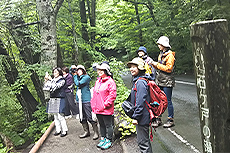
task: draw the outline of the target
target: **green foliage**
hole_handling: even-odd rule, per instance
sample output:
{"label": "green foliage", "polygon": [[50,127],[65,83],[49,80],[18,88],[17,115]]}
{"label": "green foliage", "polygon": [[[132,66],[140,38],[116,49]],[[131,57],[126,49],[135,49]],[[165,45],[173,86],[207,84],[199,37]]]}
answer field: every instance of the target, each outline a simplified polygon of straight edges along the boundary
{"label": "green foliage", "polygon": [[4,79],[3,81],[1,78],[1,82],[0,93],[1,91],[0,99],[1,103],[0,104],[0,132],[4,134],[7,137],[13,142],[14,146],[18,146],[24,144],[27,139],[28,141],[28,138],[26,133],[24,130],[26,127],[27,126],[23,111],[21,105],[15,101],[15,97],[10,90],[9,86],[7,86],[7,84]]}
{"label": "green foliage", "polygon": [[33,138],[34,142],[38,140],[50,125],[52,121],[50,121],[49,117],[48,119],[48,114],[46,112],[46,107],[44,106],[39,106],[37,111],[35,111],[33,115],[34,118],[35,119],[28,124],[30,125],[27,131],[28,136],[31,138]]}
{"label": "green foliage", "polygon": [[17,79],[13,85],[11,86],[12,92],[12,94],[19,94],[24,85],[28,85],[27,86],[34,97],[39,101],[39,97],[38,97],[32,81],[31,78],[32,73],[34,73],[36,72],[39,77],[39,78],[41,81],[42,82],[44,80],[45,72],[49,72],[49,74],[52,74],[52,69],[48,66],[46,66],[38,64],[29,65],[21,64],[21,67],[17,70],[19,70],[19,73]]}
{"label": "green foliage", "polygon": [[[137,23],[136,13],[134,7],[134,3],[120,0],[113,1],[111,0],[107,1],[99,0],[98,4],[97,24],[100,29],[98,32],[99,34],[97,38],[98,42],[95,44],[108,51],[108,56],[113,55],[112,50],[122,55],[122,57],[118,56],[118,60],[126,61],[130,60],[134,57],[137,56],[135,52],[140,45],[147,47],[148,52],[151,57],[156,60],[159,53],[156,43],[157,39],[162,35],[169,36],[172,50],[176,52],[176,73],[182,73],[193,72],[192,51],[190,40],[190,24],[199,21],[223,18],[230,19],[230,14],[228,10],[230,5],[229,1],[215,1],[183,0],[165,1],[159,0],[151,1],[153,8],[153,12],[154,20],[150,13],[148,0],[137,0],[138,4],[138,10],[141,23]],[[142,31],[143,43],[140,42],[140,30]]]}
{"label": "green foliage", "polygon": [[111,58],[110,61],[110,67],[113,74],[113,77],[116,83],[117,89],[117,96],[115,102],[115,111],[117,112],[116,116],[118,116],[120,121],[125,121],[126,124],[124,124],[124,122],[119,123],[118,128],[119,126],[119,131],[120,131],[122,135],[121,139],[132,134],[136,132],[135,124],[134,126],[132,123],[132,119],[126,116],[121,106],[124,101],[126,100],[129,95],[131,91],[126,87],[122,79],[121,75],[129,70],[127,69],[126,65],[123,62],[119,61],[118,62],[116,58]]}
{"label": "green foliage", "polygon": [[119,127],[118,131],[120,131],[122,135],[120,138],[121,139],[125,138],[126,137],[132,135],[130,134],[135,134],[136,132],[136,126],[132,124],[132,119],[128,117],[125,115],[121,115],[121,117],[119,119],[127,122],[123,122],[119,123],[118,127]]}
{"label": "green foliage", "polygon": [[11,148],[12,149],[7,149],[7,147],[3,147],[2,143],[1,145],[0,143],[0,153],[9,153],[10,151],[11,150],[13,149]]}

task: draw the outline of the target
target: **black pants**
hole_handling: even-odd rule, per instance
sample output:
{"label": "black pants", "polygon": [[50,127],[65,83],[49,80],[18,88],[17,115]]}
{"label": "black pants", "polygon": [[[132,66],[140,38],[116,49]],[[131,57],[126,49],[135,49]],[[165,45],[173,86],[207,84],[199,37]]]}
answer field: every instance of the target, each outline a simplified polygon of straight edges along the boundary
{"label": "black pants", "polygon": [[113,119],[114,119],[112,115],[107,115],[97,114],[97,118],[100,125],[100,129],[101,137],[107,138],[108,139],[112,141],[113,133]]}
{"label": "black pants", "polygon": [[149,135],[149,125],[144,126],[140,125],[136,125],[137,137],[137,139],[138,145],[141,151],[141,153],[152,153],[152,151]]}
{"label": "black pants", "polygon": [[72,113],[72,115],[76,115],[79,114],[79,110],[77,106],[76,105],[74,98],[74,96],[73,92],[68,92],[70,93],[66,93],[65,100],[66,105],[65,108],[65,116],[67,116],[71,115],[71,111]]}
{"label": "black pants", "polygon": [[81,121],[79,122],[83,124],[87,122],[88,120],[91,124],[98,123],[94,121],[93,121],[92,117],[92,113],[91,104],[90,102],[85,102],[87,103],[82,103],[82,111],[83,117]]}

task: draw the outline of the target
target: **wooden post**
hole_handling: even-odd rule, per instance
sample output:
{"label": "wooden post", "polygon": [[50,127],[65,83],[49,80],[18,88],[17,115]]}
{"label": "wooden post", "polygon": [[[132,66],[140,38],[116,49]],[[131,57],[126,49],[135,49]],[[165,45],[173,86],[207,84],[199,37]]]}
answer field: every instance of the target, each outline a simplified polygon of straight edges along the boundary
{"label": "wooden post", "polygon": [[229,44],[228,25],[226,19],[218,19],[220,20],[215,20],[199,22],[195,24],[191,25],[191,29],[190,33],[192,42],[195,68],[197,91],[199,108],[200,120],[201,131],[203,150],[206,153],[226,152],[230,152],[230,51]]}

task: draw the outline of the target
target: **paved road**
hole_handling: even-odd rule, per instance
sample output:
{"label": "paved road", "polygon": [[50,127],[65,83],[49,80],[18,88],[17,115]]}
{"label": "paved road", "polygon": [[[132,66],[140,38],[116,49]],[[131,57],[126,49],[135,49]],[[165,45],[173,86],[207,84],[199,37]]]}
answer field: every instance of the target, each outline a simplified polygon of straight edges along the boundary
{"label": "paved road", "polygon": [[[196,92],[195,81],[194,77],[190,76],[177,76],[176,79],[176,86],[173,91],[173,100],[175,115],[175,126],[171,128],[164,128],[161,126],[157,128],[154,137],[152,144],[153,152],[156,153],[185,153],[202,152],[200,125],[199,122],[198,109],[198,105]],[[78,120],[74,119],[68,119],[67,122],[69,130],[67,137],[62,138],[60,137],[56,137],[51,133],[45,142],[40,149],[39,153],[78,153],[97,153],[101,152],[116,153],[132,153],[139,152],[135,137],[131,137],[122,142],[116,141],[111,149],[106,151],[102,151],[96,147],[97,141],[92,140],[92,136],[85,139],[79,139],[78,136],[82,131],[81,125]],[[167,118],[167,111],[162,117],[164,122]],[[92,133],[92,127],[91,130]]]}
{"label": "paved road", "polygon": [[[176,85],[174,89],[173,90],[173,96],[172,100],[174,105],[174,110],[175,126],[171,128],[166,129],[161,126],[156,129],[157,130],[156,135],[165,148],[166,148],[164,152],[184,153],[197,152],[202,152],[202,146],[200,126],[197,97],[196,90],[195,81],[194,77],[190,76],[179,76],[177,77],[176,78]],[[163,114],[163,118],[166,120],[167,118],[167,112]]]}

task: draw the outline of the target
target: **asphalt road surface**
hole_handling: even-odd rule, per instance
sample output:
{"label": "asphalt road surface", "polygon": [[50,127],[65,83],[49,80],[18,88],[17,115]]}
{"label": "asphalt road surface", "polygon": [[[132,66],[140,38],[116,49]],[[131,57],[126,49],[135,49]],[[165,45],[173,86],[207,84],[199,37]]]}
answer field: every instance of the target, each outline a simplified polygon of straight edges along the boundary
{"label": "asphalt road surface", "polygon": [[[161,126],[156,129],[156,135],[159,140],[163,145],[165,149],[164,152],[182,153],[203,152],[202,145],[200,125],[198,105],[197,94],[196,92],[195,79],[193,76],[176,76],[176,85],[173,90],[173,94],[172,98],[174,109],[174,120],[175,126],[168,128],[164,128]],[[163,116],[163,123],[167,118],[167,109]],[[162,151],[161,149],[159,153]],[[154,151],[154,146],[153,148]]]}

